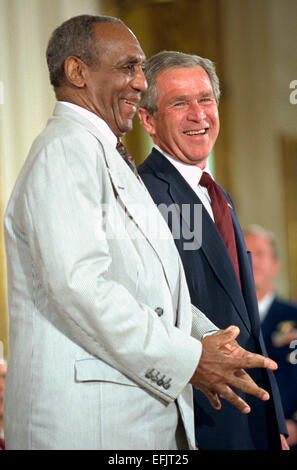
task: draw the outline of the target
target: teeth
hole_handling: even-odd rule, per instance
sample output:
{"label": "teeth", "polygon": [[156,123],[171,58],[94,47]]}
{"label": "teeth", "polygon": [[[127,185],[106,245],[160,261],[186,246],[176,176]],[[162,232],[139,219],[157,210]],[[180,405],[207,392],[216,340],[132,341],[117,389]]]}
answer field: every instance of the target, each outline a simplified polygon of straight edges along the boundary
{"label": "teeth", "polygon": [[186,135],[192,135],[205,134],[206,130],[204,129],[202,129],[198,131],[188,131],[187,130]]}

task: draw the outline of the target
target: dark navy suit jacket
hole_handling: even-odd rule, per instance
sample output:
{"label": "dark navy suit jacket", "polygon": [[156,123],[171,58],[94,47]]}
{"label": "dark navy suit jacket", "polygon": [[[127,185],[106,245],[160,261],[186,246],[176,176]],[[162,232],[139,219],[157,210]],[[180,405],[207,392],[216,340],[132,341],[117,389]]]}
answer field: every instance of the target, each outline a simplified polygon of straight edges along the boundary
{"label": "dark navy suit jacket", "polygon": [[[260,331],[260,324],[250,258],[247,253],[242,233],[234,209],[231,210],[237,245],[242,285],[241,289],[234,269],[224,243],[214,223],[203,205],[201,222],[195,211],[195,205],[203,204],[185,180],[172,164],[154,148],[152,154],[137,168],[156,205],[171,206],[173,216],[167,218],[183,263],[192,303],[206,314],[218,327],[224,329],[232,324],[240,327],[239,343],[242,347],[250,351],[263,354],[265,348]],[[196,438],[199,449],[216,450],[243,450],[280,448],[279,433],[287,433],[277,386],[272,373],[261,369],[253,369],[250,373],[257,384],[267,390],[273,398],[266,402],[240,392],[250,405],[252,410],[250,414],[244,415],[227,402],[224,402],[221,411],[214,410],[202,392],[194,389]],[[193,250],[183,249],[189,246],[189,237],[192,232],[196,245]],[[177,237],[175,224],[178,219],[181,229]],[[228,195],[226,195],[231,206],[234,206]],[[203,239],[199,249],[201,234]]]}

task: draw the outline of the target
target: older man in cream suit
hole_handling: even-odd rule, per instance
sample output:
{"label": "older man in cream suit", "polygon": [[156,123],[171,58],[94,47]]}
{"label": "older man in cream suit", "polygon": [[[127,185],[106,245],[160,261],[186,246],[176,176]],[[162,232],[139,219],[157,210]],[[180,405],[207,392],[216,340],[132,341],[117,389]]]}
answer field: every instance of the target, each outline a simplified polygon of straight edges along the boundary
{"label": "older man in cream suit", "polygon": [[[249,412],[247,405],[228,388],[229,383],[264,399],[268,395],[251,382],[241,367],[276,367],[273,362],[239,349],[234,341],[238,331],[230,330],[203,337],[217,328],[198,310],[192,311],[183,271],[171,234],[141,181],[137,178],[116,149],[118,138],[131,129],[137,103],[146,86],[143,70],[144,55],[135,36],[121,21],[108,17],[90,17],[85,15],[68,20],[53,33],[46,52],[51,77],[58,101],[52,118],[34,143],[16,184],[6,212],[5,223],[10,321],[10,345],[5,402],[5,433],[7,449],[195,449],[191,383],[200,386],[214,406],[220,407],[217,392],[244,412]],[[209,359],[218,371],[219,380],[210,374]]]}

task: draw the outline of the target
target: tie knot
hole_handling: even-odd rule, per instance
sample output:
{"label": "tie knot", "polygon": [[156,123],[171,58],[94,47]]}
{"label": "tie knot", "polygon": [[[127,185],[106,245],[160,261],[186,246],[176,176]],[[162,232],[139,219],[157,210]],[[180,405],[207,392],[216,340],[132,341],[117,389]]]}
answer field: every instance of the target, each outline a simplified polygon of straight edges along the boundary
{"label": "tie knot", "polygon": [[129,167],[137,177],[139,176],[138,174],[136,165],[133,156],[132,158],[124,144],[118,139],[117,143],[116,148],[119,153],[125,161]]}
{"label": "tie knot", "polygon": [[207,172],[203,172],[201,178],[199,182],[200,185],[205,187],[208,188],[208,187],[213,185],[214,184],[214,180],[212,178]]}
{"label": "tie knot", "polygon": [[117,151],[119,152],[122,157],[127,158],[129,155],[128,151],[124,144],[118,139],[116,147]]}

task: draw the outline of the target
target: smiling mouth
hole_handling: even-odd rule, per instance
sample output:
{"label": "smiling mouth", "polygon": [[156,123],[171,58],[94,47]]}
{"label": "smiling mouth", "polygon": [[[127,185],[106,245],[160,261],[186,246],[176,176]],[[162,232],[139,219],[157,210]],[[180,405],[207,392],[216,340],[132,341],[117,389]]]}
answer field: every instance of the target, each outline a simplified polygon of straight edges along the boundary
{"label": "smiling mouth", "polygon": [[207,131],[209,129],[205,128],[204,129],[196,130],[184,131],[184,134],[189,136],[198,135],[204,135]]}
{"label": "smiling mouth", "polygon": [[125,104],[126,104],[136,109],[138,102],[128,100],[124,100]]}

